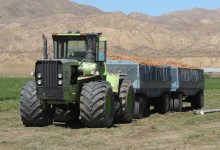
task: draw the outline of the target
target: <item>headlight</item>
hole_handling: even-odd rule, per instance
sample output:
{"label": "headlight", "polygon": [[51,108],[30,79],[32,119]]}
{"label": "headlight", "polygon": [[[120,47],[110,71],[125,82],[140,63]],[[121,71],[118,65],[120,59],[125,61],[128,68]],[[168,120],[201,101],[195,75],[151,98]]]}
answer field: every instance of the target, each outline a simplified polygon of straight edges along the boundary
{"label": "headlight", "polygon": [[60,79],[58,82],[58,85],[62,85],[63,83],[62,79],[61,81]]}
{"label": "headlight", "polygon": [[42,78],[42,74],[40,73],[38,73],[37,76],[37,78],[41,79]]}
{"label": "headlight", "polygon": [[99,70],[98,72],[97,70],[95,73],[96,76],[99,76],[100,74]]}
{"label": "headlight", "polygon": [[92,69],[91,74],[94,75],[95,73],[94,69],[93,71]]}
{"label": "headlight", "polygon": [[40,85],[42,85],[42,80],[37,80],[37,84]]}
{"label": "headlight", "polygon": [[61,72],[59,75],[58,73],[58,77],[60,80],[63,76]]}

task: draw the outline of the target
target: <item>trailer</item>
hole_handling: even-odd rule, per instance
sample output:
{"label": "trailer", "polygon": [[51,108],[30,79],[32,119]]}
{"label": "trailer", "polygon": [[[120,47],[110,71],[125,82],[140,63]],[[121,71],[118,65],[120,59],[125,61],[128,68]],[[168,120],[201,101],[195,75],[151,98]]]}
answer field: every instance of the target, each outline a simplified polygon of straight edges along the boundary
{"label": "trailer", "polygon": [[109,60],[111,59],[107,60],[107,72],[110,74],[124,74],[124,76],[122,76],[123,80],[127,80],[132,81],[133,89],[134,87],[135,99],[135,105],[134,118],[136,118],[140,119],[148,115],[149,113],[150,105],[154,106],[156,111],[158,111],[163,114],[169,111],[170,97],[171,80],[170,75],[171,70],[170,72],[171,67],[167,66],[163,67],[152,66],[148,66],[126,60]]}
{"label": "trailer", "polygon": [[176,112],[182,111],[182,104],[183,100],[186,102],[190,102],[191,104],[192,109],[201,109],[204,105],[204,81],[205,83],[204,75],[204,71],[201,69],[193,69],[183,68],[171,67],[171,91],[170,89],[171,99],[170,108],[175,111],[178,111]]}
{"label": "trailer", "polygon": [[182,112],[182,106],[183,100],[187,102],[191,102],[192,108],[195,109],[202,108],[204,105],[204,98],[203,94],[204,88],[204,73],[202,69],[195,69],[179,68],[171,66],[150,66],[144,65],[130,61],[126,60],[112,60],[110,58],[107,62],[107,72],[117,74],[124,74],[123,80],[127,80],[132,81],[133,86],[135,95],[135,104],[134,117],[139,119],[144,117],[148,115],[151,104],[155,110],[163,114],[170,111]]}

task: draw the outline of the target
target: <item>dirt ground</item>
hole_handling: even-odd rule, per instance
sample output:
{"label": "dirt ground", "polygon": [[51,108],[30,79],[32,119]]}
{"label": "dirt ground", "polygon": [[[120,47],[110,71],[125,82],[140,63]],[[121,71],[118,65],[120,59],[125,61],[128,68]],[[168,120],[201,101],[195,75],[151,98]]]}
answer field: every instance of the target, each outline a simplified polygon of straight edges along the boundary
{"label": "dirt ground", "polygon": [[0,149],[4,150],[15,149],[89,149],[219,149],[220,143],[220,118],[218,113],[210,114],[203,116],[195,116],[191,111],[180,113],[169,113],[165,115],[153,114],[149,117],[141,120],[135,120],[129,124],[117,124],[113,127],[108,129],[106,128],[97,128],[95,129],[85,128],[78,123],[68,126],[64,124],[57,124],[46,127],[36,128],[24,127],[21,122],[18,109],[7,112],[0,112]]}

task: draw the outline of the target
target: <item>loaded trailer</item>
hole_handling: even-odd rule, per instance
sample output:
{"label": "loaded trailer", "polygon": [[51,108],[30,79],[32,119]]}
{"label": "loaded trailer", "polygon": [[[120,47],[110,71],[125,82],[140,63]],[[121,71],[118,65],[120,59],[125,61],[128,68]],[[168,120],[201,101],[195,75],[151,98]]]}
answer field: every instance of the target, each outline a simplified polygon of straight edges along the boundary
{"label": "loaded trailer", "polygon": [[181,111],[182,111],[182,104],[183,100],[186,102],[190,102],[191,104],[192,109],[201,109],[204,105],[204,81],[205,83],[204,75],[204,71],[201,69],[195,69],[183,68],[171,67],[171,90],[170,88],[171,101],[170,106],[171,104],[171,109],[178,112]]}
{"label": "loaded trailer", "polygon": [[132,81],[133,86],[135,95],[135,105],[134,118],[142,118],[148,115],[149,111],[151,105],[153,105],[155,110],[161,113],[165,113],[169,111],[169,110],[178,112],[182,111],[182,105],[183,99],[191,103],[193,109],[197,109],[203,107],[204,103],[203,93],[204,85],[204,75],[203,70],[199,69],[192,69],[180,68],[168,66],[149,66],[126,60],[113,60],[109,59],[107,62],[107,72],[111,74],[111,73],[115,73],[124,74],[123,79]]}

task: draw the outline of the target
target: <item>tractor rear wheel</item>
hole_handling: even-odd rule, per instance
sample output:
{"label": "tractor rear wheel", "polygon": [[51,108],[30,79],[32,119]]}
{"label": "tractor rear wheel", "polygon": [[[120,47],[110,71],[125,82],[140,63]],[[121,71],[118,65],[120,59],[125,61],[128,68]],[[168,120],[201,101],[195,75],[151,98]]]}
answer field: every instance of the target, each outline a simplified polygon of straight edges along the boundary
{"label": "tractor rear wheel", "polygon": [[111,127],[114,115],[114,112],[113,107],[114,101],[112,89],[111,85],[108,82],[104,81],[101,81],[97,82],[92,82],[85,84],[83,88],[82,88],[80,100],[80,114],[82,123],[87,127]]}
{"label": "tractor rear wheel", "polygon": [[41,103],[41,101],[37,98],[36,93],[36,85],[35,81],[29,81],[22,89],[21,95],[20,98],[20,112],[22,121],[25,126],[34,127],[51,125],[53,122],[53,112],[54,112],[51,107],[47,104],[45,103]]}
{"label": "tractor rear wheel", "polygon": [[129,123],[132,122],[133,115],[134,111],[135,103],[134,88],[133,90],[132,82],[130,81],[125,81],[127,80],[123,81],[120,87],[119,98],[120,107],[118,113],[115,114],[115,122],[125,123]]}

